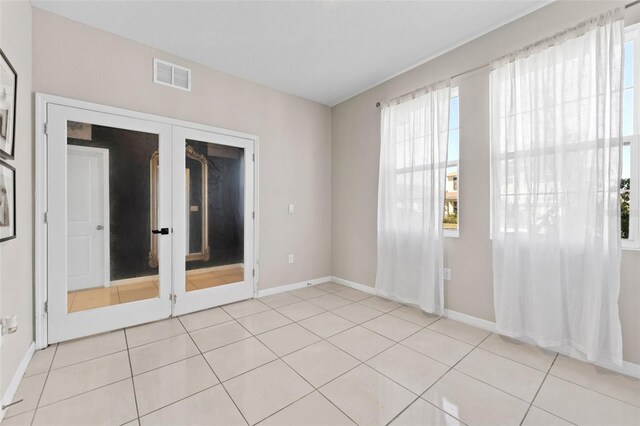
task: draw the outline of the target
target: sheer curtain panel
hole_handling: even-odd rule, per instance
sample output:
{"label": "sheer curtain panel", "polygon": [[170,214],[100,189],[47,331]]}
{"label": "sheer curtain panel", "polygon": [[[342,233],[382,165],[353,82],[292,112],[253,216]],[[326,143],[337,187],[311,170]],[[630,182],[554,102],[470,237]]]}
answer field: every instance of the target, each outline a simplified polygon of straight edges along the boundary
{"label": "sheer curtain panel", "polygon": [[492,238],[493,242],[494,295],[497,328],[500,333],[512,337],[533,339],[538,345],[585,357],[590,361],[621,363],[622,342],[618,306],[621,258],[619,192],[621,165],[621,98],[624,30],[621,12],[617,10],[605,14],[493,63],[490,75],[491,95]]}
{"label": "sheer curtain panel", "polygon": [[381,146],[378,203],[378,257],[376,287],[382,295],[407,303],[413,304],[430,313],[443,314],[443,233],[442,226],[446,179],[450,88],[448,82],[442,82],[392,102],[383,104],[381,124]]}

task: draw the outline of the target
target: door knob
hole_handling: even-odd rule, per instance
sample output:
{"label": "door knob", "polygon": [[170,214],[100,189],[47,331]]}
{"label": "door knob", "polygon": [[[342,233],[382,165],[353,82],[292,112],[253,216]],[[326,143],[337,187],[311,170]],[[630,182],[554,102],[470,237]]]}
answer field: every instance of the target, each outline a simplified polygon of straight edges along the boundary
{"label": "door knob", "polygon": [[162,229],[158,229],[152,230],[152,233],[155,234],[168,235],[169,233],[169,228],[160,228]]}
{"label": "door knob", "polygon": [[103,230],[104,228],[104,226],[102,225],[98,225],[97,227],[96,225],[96,230]]}

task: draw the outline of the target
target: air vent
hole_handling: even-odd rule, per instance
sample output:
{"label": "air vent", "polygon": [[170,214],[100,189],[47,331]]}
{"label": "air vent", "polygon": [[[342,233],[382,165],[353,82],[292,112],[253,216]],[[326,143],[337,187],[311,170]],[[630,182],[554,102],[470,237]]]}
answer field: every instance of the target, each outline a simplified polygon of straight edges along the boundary
{"label": "air vent", "polygon": [[179,66],[171,63],[154,58],[154,82],[160,84],[166,85],[191,92],[191,70]]}

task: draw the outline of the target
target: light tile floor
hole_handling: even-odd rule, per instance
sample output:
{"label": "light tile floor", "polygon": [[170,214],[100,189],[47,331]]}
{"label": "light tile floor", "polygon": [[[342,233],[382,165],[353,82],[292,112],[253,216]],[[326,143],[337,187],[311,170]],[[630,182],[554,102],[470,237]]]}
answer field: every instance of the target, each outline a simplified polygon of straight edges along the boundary
{"label": "light tile floor", "polygon": [[[68,292],[67,303],[69,313],[93,309],[157,297],[159,293],[157,277],[151,277],[147,280],[129,284],[114,285],[110,287],[102,287]],[[186,291],[193,291],[242,281],[244,276],[244,270],[239,267],[217,270],[195,270],[187,271],[186,282]]]}
{"label": "light tile floor", "polygon": [[517,425],[640,425],[640,381],[451,320],[426,315],[418,310],[331,283],[241,302],[175,318],[56,345],[36,353],[15,398],[25,400],[9,410],[2,425],[247,425],[411,425],[462,424]]}

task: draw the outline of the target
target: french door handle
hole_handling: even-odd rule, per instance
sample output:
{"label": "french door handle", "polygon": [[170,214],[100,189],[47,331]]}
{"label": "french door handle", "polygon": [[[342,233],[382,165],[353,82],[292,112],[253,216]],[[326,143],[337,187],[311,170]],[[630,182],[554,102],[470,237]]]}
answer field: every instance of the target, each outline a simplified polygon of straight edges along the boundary
{"label": "french door handle", "polygon": [[162,229],[158,229],[152,230],[152,233],[155,234],[168,235],[169,233],[169,228],[160,228]]}

